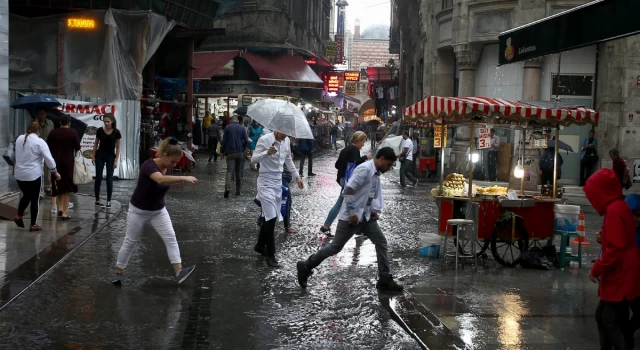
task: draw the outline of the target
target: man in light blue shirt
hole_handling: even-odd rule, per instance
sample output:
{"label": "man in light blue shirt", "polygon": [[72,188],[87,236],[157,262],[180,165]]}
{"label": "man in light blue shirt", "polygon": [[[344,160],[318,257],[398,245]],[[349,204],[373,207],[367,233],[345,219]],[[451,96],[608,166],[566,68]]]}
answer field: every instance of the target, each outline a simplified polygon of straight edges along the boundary
{"label": "man in light blue shirt", "polygon": [[390,272],[387,253],[387,241],[377,222],[384,206],[380,176],[391,168],[397,157],[393,149],[389,147],[385,147],[379,150],[374,160],[364,162],[354,170],[343,191],[344,202],[342,206],[338,217],[339,221],[333,241],[305,261],[297,262],[298,282],[302,288],[306,288],[308,278],[313,274],[312,270],[319,265],[327,258],[339,253],[352,236],[359,232],[370,239],[375,246],[377,256],[379,279],[376,285],[378,289],[388,291],[402,291],[403,287],[394,281]]}

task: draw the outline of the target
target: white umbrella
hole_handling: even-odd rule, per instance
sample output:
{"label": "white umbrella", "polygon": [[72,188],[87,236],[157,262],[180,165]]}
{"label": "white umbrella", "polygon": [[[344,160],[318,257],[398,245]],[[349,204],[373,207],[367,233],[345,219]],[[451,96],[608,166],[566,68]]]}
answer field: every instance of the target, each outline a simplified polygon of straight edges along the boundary
{"label": "white umbrella", "polygon": [[246,114],[258,122],[265,128],[279,132],[289,136],[301,139],[314,139],[314,136],[304,113],[299,107],[285,100],[269,99],[264,99],[256,102],[249,106]]}

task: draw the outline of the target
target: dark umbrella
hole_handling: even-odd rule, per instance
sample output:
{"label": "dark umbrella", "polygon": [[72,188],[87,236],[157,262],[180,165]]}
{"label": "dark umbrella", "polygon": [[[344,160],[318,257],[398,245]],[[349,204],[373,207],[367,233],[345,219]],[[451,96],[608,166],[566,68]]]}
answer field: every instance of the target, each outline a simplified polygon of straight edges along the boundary
{"label": "dark umbrella", "polygon": [[[558,140],[557,144],[559,145],[559,150],[565,150],[569,152],[574,152],[573,148],[569,145],[562,141]],[[547,147],[551,148],[555,148],[556,146],[556,140],[547,140]]]}
{"label": "dark umbrella", "polygon": [[242,106],[235,110],[234,113],[239,115],[243,116],[247,114],[247,111],[248,107],[246,106]]}
{"label": "dark umbrella", "polygon": [[[70,123],[70,128],[76,131],[78,135],[80,140],[82,140],[84,134],[88,126],[87,124],[73,117],[70,117],[71,122]],[[59,127],[59,119],[64,113],[57,110],[53,110],[47,113],[47,118],[51,120]]]}
{"label": "dark umbrella", "polygon": [[17,109],[25,109],[29,110],[34,115],[37,108],[44,108],[47,110],[52,110],[54,107],[61,106],[61,103],[57,101],[54,97],[42,95],[28,95],[17,99],[11,105],[12,108]]}

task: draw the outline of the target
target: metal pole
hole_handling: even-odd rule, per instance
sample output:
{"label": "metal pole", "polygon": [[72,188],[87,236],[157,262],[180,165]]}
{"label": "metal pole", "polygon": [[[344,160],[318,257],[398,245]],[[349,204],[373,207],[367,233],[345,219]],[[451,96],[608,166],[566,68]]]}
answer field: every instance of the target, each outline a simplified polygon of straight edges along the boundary
{"label": "metal pole", "polygon": [[475,148],[475,127],[473,118],[473,116],[471,120],[470,135],[471,133],[470,141],[469,164],[468,168],[469,174],[469,178],[468,197],[470,198],[472,197],[472,193],[473,171],[473,156]]}
{"label": "metal pole", "polygon": [[[193,102],[194,104],[193,95],[193,63],[194,43],[194,39],[189,39],[188,43],[187,74],[187,119],[188,127],[193,135]],[[192,150],[192,138],[187,138],[187,147]]]}
{"label": "metal pole", "polygon": [[556,130],[554,154],[554,169],[553,176],[554,174],[553,183],[553,198],[555,199],[557,196],[557,188],[558,166],[558,160],[559,146],[558,148],[559,142],[559,124],[556,125]]}
{"label": "metal pole", "polygon": [[555,85],[556,102],[559,102],[559,85],[560,81],[561,63],[561,53],[559,53],[558,56],[558,63],[556,80]]}
{"label": "metal pole", "polygon": [[[527,140],[526,135],[526,130],[527,129],[523,128],[522,148],[522,165],[524,170],[525,160],[525,156],[526,152],[525,152]],[[524,195],[524,173],[521,179],[521,184],[520,189],[521,195]]]}
{"label": "metal pole", "polygon": [[445,129],[445,121],[444,116],[442,120],[442,124],[440,127],[442,128],[441,139],[441,151],[440,172],[440,187],[439,196],[442,196],[443,192],[444,169],[445,157],[445,145],[444,143],[445,137],[444,133]]}

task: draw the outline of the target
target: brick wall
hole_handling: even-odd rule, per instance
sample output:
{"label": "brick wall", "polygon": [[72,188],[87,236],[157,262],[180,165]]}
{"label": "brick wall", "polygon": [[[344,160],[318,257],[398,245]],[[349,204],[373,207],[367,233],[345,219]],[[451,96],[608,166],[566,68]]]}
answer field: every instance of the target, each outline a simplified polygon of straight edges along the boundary
{"label": "brick wall", "polygon": [[354,38],[352,47],[350,69],[355,70],[359,69],[361,63],[365,62],[369,66],[377,66],[375,65],[383,66],[387,64],[389,59],[393,58],[398,66],[399,64],[399,56],[397,55],[389,54],[389,40],[371,40],[363,39],[355,40]]}

